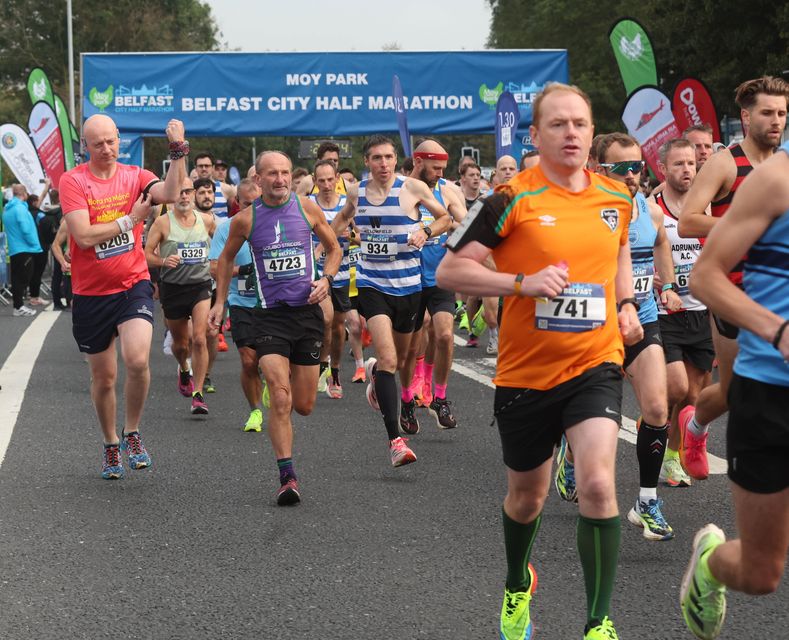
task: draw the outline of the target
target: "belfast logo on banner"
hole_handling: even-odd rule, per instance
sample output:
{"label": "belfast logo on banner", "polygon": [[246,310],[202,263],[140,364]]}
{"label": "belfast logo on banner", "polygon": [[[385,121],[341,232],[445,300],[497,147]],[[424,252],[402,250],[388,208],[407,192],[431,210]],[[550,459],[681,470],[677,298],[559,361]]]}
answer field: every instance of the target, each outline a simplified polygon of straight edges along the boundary
{"label": "belfast logo on banner", "polygon": [[641,146],[644,158],[652,171],[662,181],[664,177],[658,168],[659,147],[668,141],[681,136],[671,109],[671,104],[669,99],[655,87],[642,87],[631,94],[622,113],[622,120],[626,126],[629,134],[636,139]]}

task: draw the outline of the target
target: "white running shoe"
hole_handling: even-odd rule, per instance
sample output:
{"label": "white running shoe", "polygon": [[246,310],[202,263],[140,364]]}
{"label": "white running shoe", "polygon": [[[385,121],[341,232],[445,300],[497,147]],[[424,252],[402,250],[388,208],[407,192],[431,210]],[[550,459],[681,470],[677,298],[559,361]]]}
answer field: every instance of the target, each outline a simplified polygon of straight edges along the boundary
{"label": "white running shoe", "polygon": [[36,315],[36,311],[24,305],[19,308],[13,310],[13,316],[17,316],[30,317]]}

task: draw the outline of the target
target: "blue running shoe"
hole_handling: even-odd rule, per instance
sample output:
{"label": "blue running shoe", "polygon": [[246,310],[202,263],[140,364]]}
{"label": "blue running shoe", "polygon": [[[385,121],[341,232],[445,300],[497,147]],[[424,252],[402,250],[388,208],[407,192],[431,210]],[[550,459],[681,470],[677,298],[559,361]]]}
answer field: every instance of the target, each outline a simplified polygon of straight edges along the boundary
{"label": "blue running shoe", "polygon": [[105,445],[103,451],[102,478],[106,480],[119,479],[123,477],[124,471],[121,461],[120,449],[118,444]]}
{"label": "blue running shoe", "polygon": [[569,446],[565,436],[562,436],[561,443],[557,455],[557,469],[555,473],[554,482],[557,492],[562,499],[569,502],[578,502],[577,491],[574,470],[574,464],[567,457]]}
{"label": "blue running shoe", "polygon": [[635,507],[630,510],[627,516],[629,522],[643,529],[643,535],[646,539],[656,541],[663,541],[672,539],[674,536],[673,528],[668,524],[663,515],[661,509],[663,501],[659,499],[651,499],[647,502],[638,500]]}
{"label": "blue running shoe", "polygon": [[134,470],[144,469],[151,466],[152,462],[150,457],[142,442],[139,431],[138,431],[123,434],[120,447],[128,456],[128,463],[130,468]]}

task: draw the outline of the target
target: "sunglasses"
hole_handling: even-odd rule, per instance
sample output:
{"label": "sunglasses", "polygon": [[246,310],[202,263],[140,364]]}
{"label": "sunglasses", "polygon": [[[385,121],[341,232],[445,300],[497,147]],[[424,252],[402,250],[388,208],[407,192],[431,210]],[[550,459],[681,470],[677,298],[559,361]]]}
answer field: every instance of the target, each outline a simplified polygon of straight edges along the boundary
{"label": "sunglasses", "polygon": [[602,163],[599,165],[614,174],[620,176],[626,176],[629,171],[636,175],[640,174],[644,168],[645,162],[641,160],[639,161],[625,161],[613,163]]}

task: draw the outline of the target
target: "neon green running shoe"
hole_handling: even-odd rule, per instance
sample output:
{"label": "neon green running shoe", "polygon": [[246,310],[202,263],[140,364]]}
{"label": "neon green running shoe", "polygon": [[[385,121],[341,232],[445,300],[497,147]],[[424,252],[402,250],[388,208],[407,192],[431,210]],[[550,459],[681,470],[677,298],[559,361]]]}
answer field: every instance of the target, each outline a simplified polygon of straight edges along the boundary
{"label": "neon green running shoe", "polygon": [[698,531],[694,539],[692,555],[681,584],[680,603],[684,619],[690,631],[700,640],[712,640],[718,637],[724,621],[726,609],[726,589],[711,574],[707,565],[708,554],[725,541],[725,535],[722,530],[713,524],[709,524]]}
{"label": "neon green running shoe", "polygon": [[479,310],[475,315],[471,325],[474,335],[479,336],[483,334],[487,327],[486,323],[483,316],[484,307],[480,306]]}
{"label": "neon green running shoe", "polygon": [[618,636],[612,622],[608,617],[604,617],[600,624],[590,628],[585,632],[584,640],[618,640]]}
{"label": "neon green running shoe", "polygon": [[263,382],[262,399],[263,408],[270,409],[271,406],[269,389],[266,381]]}
{"label": "neon green running shoe", "polygon": [[504,599],[502,606],[500,622],[500,640],[530,640],[533,636],[533,627],[530,617],[529,607],[532,596],[537,586],[537,576],[533,566],[529,562],[528,569],[531,580],[528,591],[511,591],[505,587]]}
{"label": "neon green running shoe", "polygon": [[464,311],[459,323],[459,330],[465,330],[470,332],[470,326],[468,314]]}
{"label": "neon green running shoe", "polygon": [[256,408],[251,411],[248,419],[244,427],[244,432],[260,432],[262,428],[263,420],[263,415],[261,409]]}
{"label": "neon green running shoe", "polygon": [[578,503],[578,499],[574,468],[574,463],[568,459],[569,444],[563,434],[557,454],[557,467],[554,477],[554,484],[558,494],[565,501]]}

